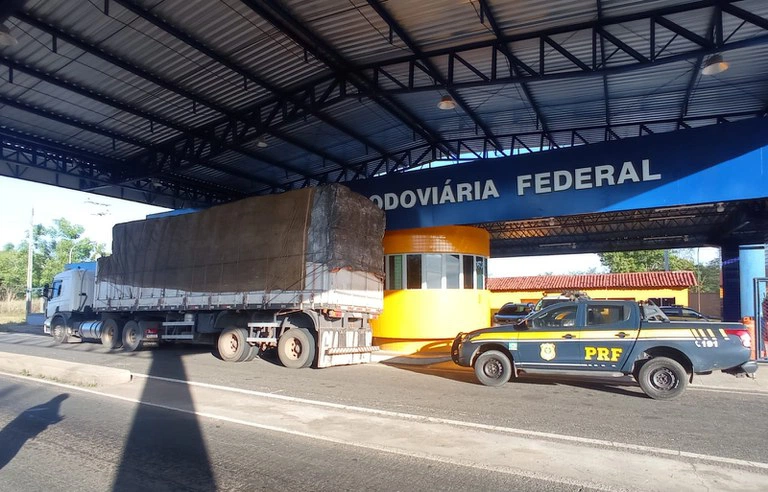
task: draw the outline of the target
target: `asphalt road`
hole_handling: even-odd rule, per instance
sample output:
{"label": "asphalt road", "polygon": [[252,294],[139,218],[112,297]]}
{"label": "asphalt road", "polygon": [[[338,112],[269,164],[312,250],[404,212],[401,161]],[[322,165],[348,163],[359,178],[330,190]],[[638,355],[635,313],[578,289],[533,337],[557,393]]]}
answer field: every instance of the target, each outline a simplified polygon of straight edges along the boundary
{"label": "asphalt road", "polygon": [[[572,380],[566,383],[542,379],[530,379],[496,388],[488,388],[478,384],[470,371],[447,363],[424,366],[374,364],[314,370],[290,371],[268,360],[256,360],[250,363],[228,364],[216,359],[208,348],[191,346],[134,353],[110,352],[100,345],[87,343],[56,346],[49,337],[0,333],[0,350],[128,369],[135,373],[192,381],[300,398],[513,429],[523,432],[536,432],[580,440],[597,440],[597,448],[609,442],[619,446],[650,447],[729,459],[768,463],[768,447],[764,445],[768,432],[768,421],[764,418],[768,397],[766,393],[726,392],[691,389],[679,400],[667,403],[650,400],[633,384],[607,384]],[[391,489],[412,490],[415,483],[427,484],[414,479]]]}
{"label": "asphalt road", "polygon": [[158,408],[144,407],[27,381],[0,377],[0,489],[21,492],[58,490],[113,491],[200,491],[309,490],[314,491],[401,490],[541,490],[548,491],[577,490],[575,486],[420,459],[262,430],[254,430],[226,422],[206,419]]}

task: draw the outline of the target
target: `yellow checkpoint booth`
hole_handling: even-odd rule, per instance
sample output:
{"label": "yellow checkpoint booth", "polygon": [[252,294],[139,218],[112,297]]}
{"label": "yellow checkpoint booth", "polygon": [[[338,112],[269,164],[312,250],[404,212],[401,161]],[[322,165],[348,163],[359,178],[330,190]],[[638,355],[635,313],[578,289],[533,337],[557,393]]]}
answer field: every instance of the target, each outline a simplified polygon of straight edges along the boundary
{"label": "yellow checkpoint booth", "polygon": [[385,274],[384,308],[381,316],[372,322],[374,343],[384,350],[411,353],[430,350],[450,350],[450,344],[457,333],[490,326],[490,292],[486,290],[487,262],[490,252],[490,236],[486,230],[468,226],[445,226],[438,227],[387,231],[384,236]]}

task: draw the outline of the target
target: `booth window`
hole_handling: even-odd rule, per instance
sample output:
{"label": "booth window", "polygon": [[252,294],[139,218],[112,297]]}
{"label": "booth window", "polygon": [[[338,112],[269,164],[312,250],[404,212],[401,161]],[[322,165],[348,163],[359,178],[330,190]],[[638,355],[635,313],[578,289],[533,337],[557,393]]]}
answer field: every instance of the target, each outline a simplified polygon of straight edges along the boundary
{"label": "booth window", "polygon": [[403,288],[403,259],[402,255],[393,255],[388,257],[386,264],[385,262],[386,272],[386,289],[393,290],[399,290]]}
{"label": "booth window", "polygon": [[446,288],[451,289],[458,289],[460,286],[460,276],[461,270],[460,255],[456,254],[452,254],[445,257],[446,263]]}
{"label": "booth window", "polygon": [[406,269],[407,283],[407,289],[422,289],[422,255],[418,254],[408,254],[407,257]]}
{"label": "booth window", "polygon": [[443,255],[439,254],[423,254],[424,262],[424,270],[427,289],[442,289],[442,279],[443,275],[442,270],[442,259]]}
{"label": "booth window", "polygon": [[415,289],[484,289],[487,269],[487,258],[481,256],[453,254],[427,253],[423,254],[389,255],[385,258],[386,290]]}

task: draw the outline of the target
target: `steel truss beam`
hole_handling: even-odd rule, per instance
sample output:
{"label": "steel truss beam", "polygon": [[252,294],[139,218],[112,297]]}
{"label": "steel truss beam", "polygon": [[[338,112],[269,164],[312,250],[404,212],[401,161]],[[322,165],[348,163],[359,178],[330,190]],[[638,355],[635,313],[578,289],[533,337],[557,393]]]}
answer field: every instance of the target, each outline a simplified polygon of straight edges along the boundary
{"label": "steel truss beam", "polygon": [[719,210],[717,204],[712,204],[579,215],[506,222],[476,224],[490,231],[492,256],[504,256],[563,254],[587,252],[616,251],[721,245],[735,239],[761,242],[764,236],[765,218],[768,205],[765,199],[726,204]]}
{"label": "steel truss beam", "polygon": [[[226,55],[209,48],[194,37],[181,29],[177,28],[158,16],[128,0],[115,0],[120,5],[202,53],[234,72],[242,76],[246,87],[249,81],[260,86],[272,94],[276,101],[282,101],[303,112],[301,116],[311,115],[323,122],[358,141],[367,148],[373,149],[383,156],[388,154],[386,150],[364,136],[319,111],[301,94],[294,94],[288,93],[246,69]],[[319,153],[314,149],[294,138],[290,143],[308,152],[313,153],[350,171],[354,171],[353,166],[326,153]]]}
{"label": "steel truss beam", "polygon": [[[556,147],[568,147],[641,136],[668,131],[670,125],[675,125],[676,130],[686,129],[711,124],[721,124],[742,119],[768,117],[768,110],[762,109],[754,112],[744,112],[678,119],[662,119],[607,126],[601,125],[547,132],[543,130],[511,134],[496,135],[499,139],[507,145],[507,155],[538,152],[552,150],[545,144],[551,140],[554,141]],[[403,163],[392,168],[387,166],[388,161],[378,158],[367,159],[362,165],[372,167],[371,176],[396,172],[402,172],[440,160],[440,149],[435,146],[421,144],[412,146],[401,151],[398,160]],[[485,136],[451,139],[450,144],[461,151],[464,162],[470,154],[479,159],[498,157],[491,142]],[[337,175],[336,181],[345,181]],[[330,177],[337,173],[329,173]],[[479,148],[483,151],[473,150]]]}
{"label": "steel truss beam", "polygon": [[[235,113],[219,105],[212,100],[186,90],[106,51],[25,13],[20,12],[13,15],[22,21],[105,61],[153,83],[158,86],[187,98],[191,102],[190,110],[195,111],[196,106],[207,107],[224,116],[209,124],[198,128],[198,132],[191,134],[186,133],[162,143],[157,151],[147,153],[139,157],[141,165],[136,167],[145,175],[149,177],[166,172],[171,172],[195,165],[210,167],[216,164],[208,165],[207,161],[227,150],[234,150],[241,153],[246,151],[241,146],[267,132],[256,116],[266,108],[261,106],[246,112]],[[260,161],[289,172],[301,175],[305,178],[314,177],[301,170],[259,154],[256,158]],[[285,116],[289,114],[288,100],[273,102],[268,115],[270,122],[279,114]],[[282,124],[290,123],[306,116],[306,114],[299,115],[295,108],[291,108],[292,119],[283,118]],[[333,159],[339,164],[349,169],[349,165]],[[212,135],[205,139],[199,135]],[[138,174],[130,179],[142,177]],[[248,179],[259,180],[257,176]],[[301,142],[293,142],[300,146]],[[189,161],[194,157],[195,162]]]}
{"label": "steel truss beam", "polygon": [[[533,111],[537,122],[537,127],[540,125],[544,133],[548,135],[549,129],[546,118],[536,101],[526,82],[521,82],[520,85],[522,91]],[[504,39],[504,35],[487,0],[479,0],[481,12],[481,19],[486,18],[488,21],[494,34],[498,40]],[[507,43],[501,43],[498,48],[506,58],[509,67],[510,77],[518,76],[520,70],[516,62],[517,59]],[[550,144],[556,145],[550,138]]]}
{"label": "steel truss beam", "polygon": [[[629,15],[605,17],[592,21],[524,34],[503,36],[496,39],[402,57],[369,64],[360,67],[377,85],[376,92],[396,93],[445,89],[444,85],[433,79],[431,71],[426,68],[441,59],[450,69],[445,79],[452,81],[451,89],[459,89],[498,84],[505,84],[617,74],[757,45],[768,45],[768,20],[734,5],[742,0],[702,0]],[[712,32],[719,33],[713,40],[695,34],[683,24],[669,19],[670,15],[712,8],[722,13],[714,16]],[[725,32],[724,19],[725,14],[764,30],[765,34],[748,39],[732,40],[734,32]],[[522,41],[537,41],[538,51],[536,58],[539,64],[528,64],[506,52],[508,44]],[[579,33],[591,35],[591,52],[588,56],[570,50],[565,40]],[[676,38],[684,38],[689,41],[689,47],[678,49],[673,53],[667,50],[668,45],[657,47],[656,38],[664,31]],[[612,49],[607,61],[620,51],[634,60],[617,66],[606,66],[598,53],[603,45]],[[547,71],[548,61],[568,59],[572,66],[567,70]],[[647,27],[644,32],[639,33],[625,29],[611,29],[630,22],[643,22]],[[511,61],[517,69],[514,75],[499,66],[499,59]],[[468,61],[479,52],[485,52],[486,58],[475,66]],[[458,82],[472,73],[474,80]],[[460,57],[462,64],[450,63]]]}
{"label": "steel truss beam", "polygon": [[[335,74],[334,78],[345,83],[349,83],[356,87],[360,96],[368,97],[387,111],[431,145],[443,146],[440,136],[431,129],[409,110],[386,93],[378,89],[375,82],[357,67],[336,52],[326,41],[303,25],[279,2],[272,0],[261,2],[253,0],[240,0],[262,18],[269,22],[290,38],[301,48],[331,69]],[[447,155],[457,156],[455,151],[445,147],[440,150]]]}
{"label": "steel truss beam", "polygon": [[435,64],[429,59],[423,57],[423,52],[420,48],[411,38],[408,34],[389,13],[381,2],[377,0],[368,0],[368,3],[373,9],[387,24],[416,56],[424,60],[424,67],[430,73],[432,78],[445,87],[445,89],[473,122],[475,126],[480,128],[491,143],[495,146],[497,151],[503,152],[503,147],[490,128],[472,109],[461,96],[461,95],[452,88],[450,78],[446,79]]}
{"label": "steel truss beam", "polygon": [[[105,189],[119,189],[141,194],[146,203],[169,207],[186,206],[207,206],[228,201],[241,196],[237,190],[212,186],[181,176],[170,176],[164,180],[142,179],[125,182],[120,174],[126,163],[107,157],[74,148],[67,148],[7,129],[0,129],[0,174],[23,179],[30,170],[42,171],[54,177],[48,183],[63,186],[63,177],[70,178],[67,182],[77,184],[66,186],[77,190],[104,194]],[[122,192],[108,195],[125,198]]]}

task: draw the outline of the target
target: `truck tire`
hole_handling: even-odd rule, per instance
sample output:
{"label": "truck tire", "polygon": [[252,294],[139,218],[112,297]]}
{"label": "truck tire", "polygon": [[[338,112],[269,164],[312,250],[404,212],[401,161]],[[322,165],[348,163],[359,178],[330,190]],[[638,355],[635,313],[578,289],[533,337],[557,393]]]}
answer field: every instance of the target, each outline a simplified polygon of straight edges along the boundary
{"label": "truck tire", "polygon": [[313,336],[307,329],[301,328],[293,328],[284,332],[279,338],[277,350],[279,360],[285,367],[295,369],[308,367],[314,362],[315,356],[315,341]]}
{"label": "truck tire", "polygon": [[110,318],[104,320],[101,333],[101,341],[104,346],[111,350],[117,349],[122,346],[122,339],[117,320]]}
{"label": "truck tire", "polygon": [[676,361],[672,359],[664,357],[655,357],[644,363],[638,372],[638,377],[637,381],[642,389],[650,398],[660,400],[671,400],[677,398],[683,394],[688,382],[688,376],[683,366]]}
{"label": "truck tire", "polygon": [[142,343],[142,334],[139,325],[136,321],[131,320],[126,323],[123,328],[123,334],[122,338],[123,346],[123,350],[129,352],[133,352],[139,349]]}
{"label": "truck tire", "polygon": [[247,331],[243,328],[230,327],[222,331],[218,338],[217,347],[221,359],[228,362],[238,362],[246,360],[249,354],[251,348],[246,341],[247,335]]}
{"label": "truck tire", "polygon": [[482,384],[493,387],[502,385],[508,382],[512,375],[512,364],[508,356],[502,352],[497,350],[490,350],[481,354],[476,360],[474,366],[474,371],[477,378]]}
{"label": "truck tire", "polygon": [[65,344],[69,342],[68,329],[65,322],[62,318],[58,317],[53,320],[51,327],[51,333],[53,338],[56,343],[61,344]]}

